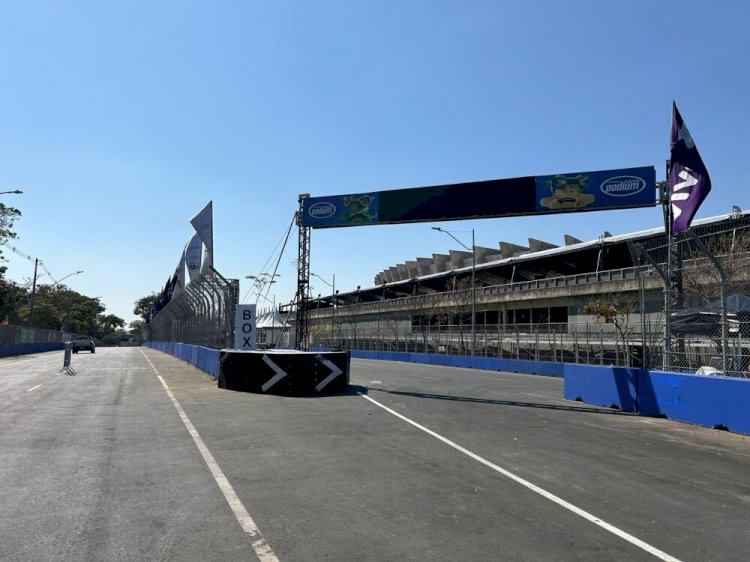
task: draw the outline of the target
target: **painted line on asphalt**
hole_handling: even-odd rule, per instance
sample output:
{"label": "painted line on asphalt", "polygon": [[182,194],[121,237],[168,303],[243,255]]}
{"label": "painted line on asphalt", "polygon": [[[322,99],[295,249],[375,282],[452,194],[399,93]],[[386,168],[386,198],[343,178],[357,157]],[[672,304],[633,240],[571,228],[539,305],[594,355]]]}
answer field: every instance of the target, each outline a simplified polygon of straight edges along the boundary
{"label": "painted line on asphalt", "polygon": [[680,562],[678,559],[612,525],[557,496],[503,468],[429,429],[362,393],[358,391],[359,395],[382,409],[453,448],[543,497],[619,537],[658,558],[666,562]]}
{"label": "painted line on asphalt", "polygon": [[41,387],[43,385],[39,384],[28,389],[27,392],[31,392]]}
{"label": "painted line on asphalt", "polygon": [[255,552],[261,562],[278,562],[276,555],[231,485],[213,456],[168,386],[146,354],[139,349],[154,371],[174,406],[197,447],[235,516],[243,530],[248,537]]}

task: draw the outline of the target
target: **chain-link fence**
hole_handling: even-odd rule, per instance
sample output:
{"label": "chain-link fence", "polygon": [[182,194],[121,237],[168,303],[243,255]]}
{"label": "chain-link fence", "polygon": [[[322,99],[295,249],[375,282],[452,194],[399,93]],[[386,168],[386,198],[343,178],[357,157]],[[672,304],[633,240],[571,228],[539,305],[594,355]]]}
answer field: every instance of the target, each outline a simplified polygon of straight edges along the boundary
{"label": "chain-link fence", "polygon": [[75,333],[20,326],[8,324],[2,324],[0,327],[0,344],[27,344],[50,343],[58,343],[70,341],[79,335]]}
{"label": "chain-link fence", "polygon": [[[750,230],[738,220],[721,223],[712,228],[681,235],[670,245],[653,242],[649,245],[631,244],[632,256],[641,263],[644,275],[652,275],[660,281],[660,287],[641,292],[643,317],[662,326],[661,340],[651,341],[652,367],[674,371],[716,373],[722,372],[731,376],[747,376],[750,359]],[[661,306],[658,306],[657,292],[661,292]]]}
{"label": "chain-link fence", "polygon": [[[485,357],[576,363],[598,365],[623,365],[639,367],[644,365],[644,341],[660,336],[654,333],[641,334],[637,325],[618,331],[610,324],[582,323],[553,323],[549,324],[482,324],[475,327],[475,355]],[[437,324],[413,328],[407,319],[384,315],[378,328],[368,323],[355,329],[343,322],[319,324],[312,329],[312,345],[317,346],[357,350],[395,351],[452,355],[470,355],[472,335],[469,325]]]}
{"label": "chain-link fence", "polygon": [[200,276],[191,282],[168,302],[147,326],[147,337],[150,341],[186,343],[216,349],[226,348],[234,346],[234,313],[239,300],[239,281],[235,279],[228,280],[217,274]]}

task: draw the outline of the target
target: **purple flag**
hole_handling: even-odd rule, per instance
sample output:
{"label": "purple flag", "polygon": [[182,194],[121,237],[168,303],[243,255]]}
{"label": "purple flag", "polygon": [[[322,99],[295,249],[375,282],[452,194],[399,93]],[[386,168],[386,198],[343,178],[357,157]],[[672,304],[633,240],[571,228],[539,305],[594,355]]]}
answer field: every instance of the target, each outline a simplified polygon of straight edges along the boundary
{"label": "purple flag", "polygon": [[710,177],[690,134],[674,102],[670,144],[671,150],[668,184],[670,196],[672,215],[672,234],[676,235],[688,229],[696,212],[712,188]]}

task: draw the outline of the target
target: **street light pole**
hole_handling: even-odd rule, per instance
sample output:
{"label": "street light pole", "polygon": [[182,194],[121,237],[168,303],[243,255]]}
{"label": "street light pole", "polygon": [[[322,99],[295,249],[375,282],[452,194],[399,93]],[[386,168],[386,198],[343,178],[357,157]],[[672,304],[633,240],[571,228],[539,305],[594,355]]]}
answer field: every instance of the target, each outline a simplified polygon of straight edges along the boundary
{"label": "street light pole", "polygon": [[51,287],[54,287],[58,285],[63,281],[69,277],[79,274],[83,273],[85,271],[80,270],[69,274],[65,276],[61,279],[53,284]]}
{"label": "street light pole", "polygon": [[475,229],[471,229],[472,237],[472,245],[470,249],[450,232],[439,227],[430,227],[434,230],[448,234],[452,238],[464,248],[471,251],[472,257],[471,282],[472,288],[471,322],[471,357],[475,356],[476,350],[476,285],[475,281],[476,265],[476,254],[475,233]]}
{"label": "street light pole", "polygon": [[335,274],[332,274],[332,283],[330,283],[325,279],[319,275],[312,272],[310,272],[310,275],[316,277],[332,288],[332,309],[331,332],[331,343],[333,343],[334,335],[335,316],[336,308],[336,301],[335,278]]}

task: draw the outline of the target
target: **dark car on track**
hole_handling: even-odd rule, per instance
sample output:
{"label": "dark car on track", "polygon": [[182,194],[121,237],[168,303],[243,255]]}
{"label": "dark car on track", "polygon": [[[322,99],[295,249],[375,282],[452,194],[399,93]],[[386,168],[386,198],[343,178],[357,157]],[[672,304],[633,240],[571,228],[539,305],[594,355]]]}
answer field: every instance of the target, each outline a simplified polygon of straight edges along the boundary
{"label": "dark car on track", "polygon": [[94,339],[91,337],[85,336],[81,336],[73,340],[71,344],[72,352],[77,353],[81,350],[89,350],[92,354],[95,353],[95,347],[96,347]]}

